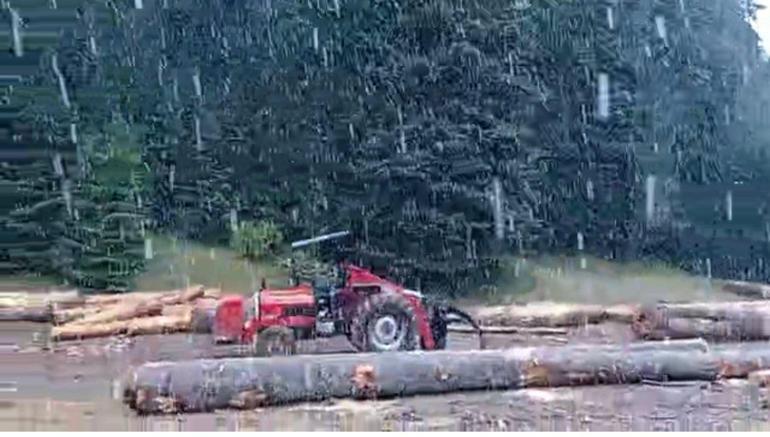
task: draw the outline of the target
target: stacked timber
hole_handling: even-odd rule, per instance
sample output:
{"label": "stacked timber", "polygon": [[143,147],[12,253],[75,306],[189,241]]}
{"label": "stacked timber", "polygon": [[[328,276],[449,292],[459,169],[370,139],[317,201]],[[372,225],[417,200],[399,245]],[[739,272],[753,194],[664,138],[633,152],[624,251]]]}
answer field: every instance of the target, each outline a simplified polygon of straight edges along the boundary
{"label": "stacked timber", "polygon": [[86,297],[78,306],[52,310],[52,316],[55,325],[50,332],[53,340],[73,340],[120,335],[136,336],[177,332],[188,332],[192,330],[196,312],[201,308],[211,308],[215,306],[220,290],[206,289],[202,286],[193,286],[182,290],[159,292],[142,292]]}

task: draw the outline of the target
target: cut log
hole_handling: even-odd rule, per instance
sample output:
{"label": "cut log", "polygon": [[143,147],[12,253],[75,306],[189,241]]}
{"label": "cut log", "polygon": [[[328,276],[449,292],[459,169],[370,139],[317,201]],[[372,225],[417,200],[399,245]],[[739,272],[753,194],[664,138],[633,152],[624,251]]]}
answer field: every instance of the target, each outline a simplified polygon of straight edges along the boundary
{"label": "cut log", "polygon": [[0,308],[40,308],[56,304],[61,305],[74,302],[82,302],[82,299],[74,289],[67,291],[59,291],[43,293],[21,292],[0,292]]}
{"label": "cut log", "polygon": [[720,377],[725,378],[745,378],[751,373],[757,371],[770,369],[770,344],[763,342],[755,342],[751,343],[729,344],[714,345],[712,351],[719,363],[720,373]]}
{"label": "cut log", "polygon": [[[202,286],[197,285],[181,290],[155,291],[141,291],[117,294],[87,296],[85,304],[91,306],[109,306],[128,301],[147,300],[162,300],[166,299],[170,304],[185,302],[179,298],[182,296],[189,296],[189,291],[194,290],[202,289]],[[216,293],[212,289],[211,293]]]}
{"label": "cut log", "polygon": [[102,311],[102,307],[78,307],[67,309],[55,309],[53,312],[53,320],[55,324],[59,325],[75,321]]}
{"label": "cut log", "polygon": [[547,302],[539,302],[523,305],[510,305],[474,308],[469,311],[481,325],[502,326],[547,327],[555,327],[578,326],[599,323],[608,319],[608,314],[602,306],[596,305],[570,304]]}
{"label": "cut log", "polygon": [[740,296],[755,299],[770,299],[770,285],[766,284],[741,281],[726,281],[722,286],[723,290]]}
{"label": "cut log", "polygon": [[204,296],[205,292],[205,288],[202,286],[193,286],[181,291],[167,295],[160,298],[160,302],[165,305],[176,305],[191,302],[199,298]]}
{"label": "cut log", "polygon": [[696,318],[716,320],[721,320],[731,318],[738,318],[749,312],[766,312],[770,315],[770,301],[742,301],[738,302],[710,302],[688,303],[663,303],[653,306],[649,306],[640,308],[635,315],[635,319],[643,318],[647,316],[651,316],[656,312],[660,317],[677,318]]}
{"label": "cut log", "polygon": [[186,332],[190,331],[192,307],[187,307],[184,313],[167,316],[152,317],[137,319],[129,321],[126,331],[127,335],[131,336],[164,334],[180,332]]}
{"label": "cut log", "polygon": [[163,306],[161,314],[163,316],[180,316],[192,313],[193,308],[193,304],[180,304],[176,305]]}
{"label": "cut log", "polygon": [[213,325],[217,304],[218,301],[214,299],[200,299],[195,302],[192,313],[191,319],[191,332],[198,333],[211,333]]}
{"label": "cut log", "polygon": [[74,321],[70,324],[87,325],[94,325],[116,321],[127,320],[142,317],[156,316],[162,313],[164,305],[158,301],[141,301],[130,301],[126,303],[119,303],[114,305],[94,314]]}
{"label": "cut log", "polygon": [[191,313],[168,316],[160,316],[123,320],[119,320],[97,324],[76,324],[72,323],[53,327],[51,331],[51,338],[55,341],[80,340],[121,335],[132,336],[162,334],[180,332],[189,332],[191,323]]}
{"label": "cut log", "polygon": [[764,370],[760,370],[749,373],[747,378],[750,383],[756,385],[760,387],[766,387],[770,385],[770,370],[765,368]]}
{"label": "cut log", "polygon": [[[533,327],[503,326],[481,326],[482,333],[491,334],[517,334],[540,335],[568,335],[568,330],[563,328]],[[451,325],[447,327],[448,332],[473,334],[477,333],[476,329],[471,326],[465,325]]]}
{"label": "cut log", "polygon": [[766,314],[747,314],[737,319],[714,320],[689,318],[677,318],[661,320],[654,326],[635,324],[633,330],[638,338],[648,340],[679,339],[688,339],[701,338],[716,342],[770,340],[770,316]]}
{"label": "cut log", "polygon": [[81,340],[93,338],[106,337],[123,334],[128,330],[128,321],[112,321],[114,322],[103,323],[94,325],[70,324],[59,326],[55,326],[51,328],[51,339],[55,341],[77,340]]}
{"label": "cut log", "polygon": [[663,343],[602,346],[570,346],[478,351],[424,351],[369,354],[304,355],[289,357],[257,358],[241,358],[153,363],[144,364],[129,373],[123,401],[140,413],[169,413],[203,411],[224,408],[251,409],[262,406],[337,398],[369,399],[475,390],[506,389],[541,386],[629,383],[637,383],[646,380],[714,380],[717,375],[717,365],[704,342],[687,341]]}
{"label": "cut log", "polygon": [[716,341],[738,341],[770,339],[770,302],[764,301],[753,302],[733,302],[678,304],[661,304],[651,308],[642,308],[635,316],[632,328],[637,338],[646,339],[677,338],[696,338],[700,337]]}
{"label": "cut log", "polygon": [[165,297],[176,295],[180,291],[157,291],[155,292],[136,292],[114,295],[101,295],[89,296],[86,301],[86,306],[107,307],[126,302],[133,302],[153,300],[159,300]]}
{"label": "cut log", "polygon": [[11,322],[9,321],[20,322],[27,322],[46,323],[52,321],[52,315],[49,307],[7,307],[5,308],[0,308],[0,321]]}

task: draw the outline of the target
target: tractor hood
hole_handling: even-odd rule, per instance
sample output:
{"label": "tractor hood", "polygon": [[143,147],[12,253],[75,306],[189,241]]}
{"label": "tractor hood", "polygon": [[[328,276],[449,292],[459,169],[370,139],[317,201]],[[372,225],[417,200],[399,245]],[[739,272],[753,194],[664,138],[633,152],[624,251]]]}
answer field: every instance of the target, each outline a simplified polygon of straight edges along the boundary
{"label": "tractor hood", "polygon": [[259,292],[259,299],[262,306],[314,306],[314,299],[311,286],[307,284],[300,284],[299,286],[282,289],[264,289]]}

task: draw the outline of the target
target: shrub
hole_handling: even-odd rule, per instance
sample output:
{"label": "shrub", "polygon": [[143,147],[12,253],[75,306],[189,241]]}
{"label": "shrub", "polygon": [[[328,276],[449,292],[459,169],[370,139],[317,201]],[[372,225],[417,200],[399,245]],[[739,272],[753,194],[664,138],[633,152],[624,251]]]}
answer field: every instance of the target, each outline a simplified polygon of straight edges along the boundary
{"label": "shrub", "polygon": [[278,226],[271,221],[263,221],[253,222],[243,222],[232,235],[231,246],[242,257],[252,260],[261,259],[270,256],[275,255],[283,241],[283,235]]}

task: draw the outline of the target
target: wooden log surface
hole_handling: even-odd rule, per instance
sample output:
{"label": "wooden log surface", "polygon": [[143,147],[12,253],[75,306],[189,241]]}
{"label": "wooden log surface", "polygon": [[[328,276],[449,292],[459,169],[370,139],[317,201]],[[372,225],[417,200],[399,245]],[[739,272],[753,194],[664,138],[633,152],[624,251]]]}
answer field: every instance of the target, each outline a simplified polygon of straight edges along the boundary
{"label": "wooden log surface", "polygon": [[615,321],[630,323],[638,309],[632,305],[617,305],[608,307],[597,305],[570,303],[561,303],[544,301],[525,304],[517,304],[470,308],[469,312],[481,325],[500,326],[543,327],[559,327],[580,326],[588,324],[595,324],[607,321]]}
{"label": "wooden log surface", "polygon": [[53,322],[58,325],[72,322],[97,313],[103,310],[103,308],[98,306],[78,307],[63,309],[53,309]]}
{"label": "wooden log surface", "polygon": [[740,296],[755,299],[770,299],[770,285],[761,283],[741,281],[727,281],[722,284],[723,290]]}
{"label": "wooden log surface", "polygon": [[154,300],[144,301],[146,300],[137,300],[124,303],[118,303],[94,314],[86,316],[72,322],[72,324],[85,325],[94,325],[116,321],[126,320],[143,317],[147,317],[160,315],[163,310],[164,306],[160,301]]}
{"label": "wooden log surface", "polygon": [[646,380],[714,380],[717,375],[717,365],[703,341],[685,341],[650,344],[566,346],[475,351],[425,351],[364,354],[306,355],[268,358],[240,358],[175,362],[148,363],[129,372],[123,400],[132,408],[141,413],[167,413],[205,411],[222,408],[242,408],[251,409],[261,406],[336,398],[370,399],[423,394],[435,394],[467,390],[511,389],[524,387],[624,383],[636,383]]}
{"label": "wooden log surface", "polygon": [[668,319],[651,328],[645,327],[640,329],[640,325],[634,325],[633,331],[639,339],[650,340],[679,339],[687,339],[702,338],[710,341],[721,342],[770,340],[770,317],[766,315],[746,315],[737,319],[714,320],[691,318],[678,318]]}
{"label": "wooden log surface", "polygon": [[180,332],[188,332],[190,328],[190,313],[176,315],[147,317],[134,319],[118,320],[95,324],[68,324],[51,327],[51,338],[55,341],[80,340],[121,335],[126,335],[130,336],[160,334]]}
{"label": "wooden log surface", "polygon": [[663,317],[674,318],[696,318],[716,320],[721,320],[731,318],[738,318],[748,313],[766,312],[770,315],[770,301],[739,301],[735,302],[704,302],[682,303],[662,303],[652,306],[639,307],[634,317],[635,320],[645,316],[650,316],[656,313]]}
{"label": "wooden log surface", "polygon": [[7,322],[31,322],[44,323],[52,321],[52,314],[50,308],[46,306],[42,307],[14,307],[0,308],[0,321]]}
{"label": "wooden log surface", "polygon": [[638,339],[657,340],[667,338],[677,339],[688,338],[702,338],[714,341],[746,341],[770,339],[770,301],[748,301],[746,302],[735,302],[664,304],[640,309],[635,316],[632,325],[632,330]]}

